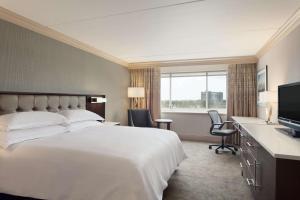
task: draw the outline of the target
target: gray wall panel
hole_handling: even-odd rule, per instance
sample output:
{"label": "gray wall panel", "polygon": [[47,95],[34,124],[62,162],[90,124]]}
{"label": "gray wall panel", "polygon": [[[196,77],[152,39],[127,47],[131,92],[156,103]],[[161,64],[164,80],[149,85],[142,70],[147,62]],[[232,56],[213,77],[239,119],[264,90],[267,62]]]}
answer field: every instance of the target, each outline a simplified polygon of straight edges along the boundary
{"label": "gray wall panel", "polygon": [[103,94],[107,95],[108,101],[106,105],[106,119],[111,120],[120,121],[125,124],[127,120],[126,110],[128,106],[127,89],[129,82],[129,73],[126,68],[117,64],[52,39],[31,31],[2,20],[0,20],[0,91],[14,91],[37,92],[68,93],[88,93]]}

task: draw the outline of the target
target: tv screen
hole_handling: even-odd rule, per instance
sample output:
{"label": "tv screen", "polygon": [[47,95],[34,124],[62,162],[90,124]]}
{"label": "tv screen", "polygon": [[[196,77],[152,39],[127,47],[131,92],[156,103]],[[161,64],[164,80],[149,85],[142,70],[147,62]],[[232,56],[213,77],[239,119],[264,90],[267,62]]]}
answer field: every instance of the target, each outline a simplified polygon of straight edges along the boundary
{"label": "tv screen", "polygon": [[290,120],[295,123],[300,123],[300,82],[295,84],[283,85],[278,87],[278,115],[279,119]]}

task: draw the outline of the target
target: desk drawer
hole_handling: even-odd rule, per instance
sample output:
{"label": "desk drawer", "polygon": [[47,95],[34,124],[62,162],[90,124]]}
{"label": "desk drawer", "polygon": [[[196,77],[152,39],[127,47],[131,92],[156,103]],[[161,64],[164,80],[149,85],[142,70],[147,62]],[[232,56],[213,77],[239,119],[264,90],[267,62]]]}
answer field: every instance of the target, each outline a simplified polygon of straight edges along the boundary
{"label": "desk drawer", "polygon": [[255,179],[256,177],[255,178],[256,170],[256,161],[254,157],[253,157],[249,151],[248,150],[246,154],[245,152],[244,163],[245,161],[245,166],[246,166],[249,173],[250,176],[251,174],[251,178]]}
{"label": "desk drawer", "polygon": [[251,137],[249,137],[246,142],[246,146],[248,150],[249,154],[250,154],[255,158],[253,159],[257,160],[257,156],[258,148],[261,146]]}
{"label": "desk drawer", "polygon": [[255,191],[259,190],[261,182],[259,173],[260,171],[259,167],[260,168],[257,155],[258,155],[258,148],[261,146],[246,132],[248,131],[244,130],[241,126],[240,130],[241,140],[240,150],[241,162],[241,166],[242,174],[246,181],[253,191]]}
{"label": "desk drawer", "polygon": [[247,153],[249,153],[253,156],[255,160],[257,160],[257,156],[258,148],[260,148],[260,145],[245,131],[241,131],[241,147],[245,149],[242,149],[249,152]]}
{"label": "desk drawer", "polygon": [[244,181],[245,180],[247,185],[251,188],[252,192],[255,192],[257,190],[255,177],[250,174],[249,171],[245,170],[243,172]]}
{"label": "desk drawer", "polygon": [[260,166],[250,153],[246,151],[241,151],[241,161],[240,163],[241,167],[241,171],[242,175],[245,179],[246,180],[248,185],[254,190],[258,190],[260,187],[261,182],[260,179]]}

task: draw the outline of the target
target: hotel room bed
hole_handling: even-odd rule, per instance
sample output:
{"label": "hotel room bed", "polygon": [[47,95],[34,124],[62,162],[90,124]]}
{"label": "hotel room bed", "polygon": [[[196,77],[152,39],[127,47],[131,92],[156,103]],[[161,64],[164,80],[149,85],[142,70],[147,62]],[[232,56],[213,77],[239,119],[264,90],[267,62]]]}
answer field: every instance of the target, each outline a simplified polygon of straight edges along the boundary
{"label": "hotel room bed", "polygon": [[122,200],[161,200],[163,191],[167,186],[167,181],[180,163],[185,157],[182,145],[176,133],[171,131],[153,128],[143,128],[119,126],[104,126],[100,124],[69,132],[22,142],[10,146],[6,149],[0,149],[0,193],[15,195],[25,197],[32,197],[37,199],[62,200]]}
{"label": "hotel room bed", "polygon": [[170,177],[178,165],[184,158],[184,153],[180,142],[177,136],[174,132],[158,129],[115,126],[94,126],[73,132],[24,142],[12,146],[7,150],[2,150],[0,154],[0,188],[1,192],[21,196],[32,197],[42,199],[68,199],[73,200],[86,199],[109,200],[147,200],[162,199],[163,190],[167,187],[167,182]]}

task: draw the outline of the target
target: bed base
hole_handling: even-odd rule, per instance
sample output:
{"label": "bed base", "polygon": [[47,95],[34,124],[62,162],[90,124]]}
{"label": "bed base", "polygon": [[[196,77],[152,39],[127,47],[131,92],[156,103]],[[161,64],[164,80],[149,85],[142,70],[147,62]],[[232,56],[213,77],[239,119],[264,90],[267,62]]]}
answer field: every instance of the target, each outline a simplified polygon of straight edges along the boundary
{"label": "bed base", "polygon": [[43,200],[41,199],[37,199],[28,197],[24,197],[12,195],[1,193],[0,194],[0,199],[3,200]]}

